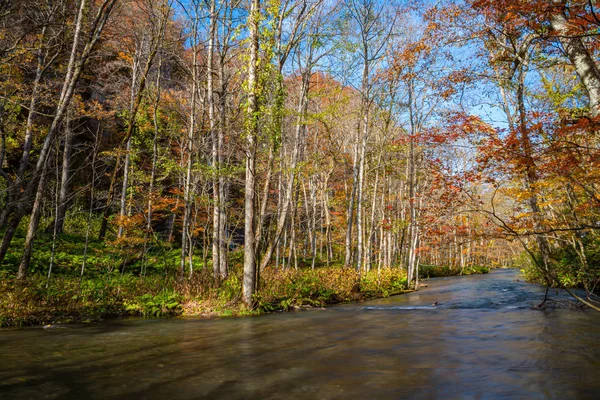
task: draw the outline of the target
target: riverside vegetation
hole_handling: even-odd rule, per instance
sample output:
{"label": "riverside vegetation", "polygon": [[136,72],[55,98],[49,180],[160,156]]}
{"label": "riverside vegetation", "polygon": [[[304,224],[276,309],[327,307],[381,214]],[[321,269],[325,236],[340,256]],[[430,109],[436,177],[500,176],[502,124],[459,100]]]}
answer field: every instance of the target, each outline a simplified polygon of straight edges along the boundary
{"label": "riverside vegetation", "polygon": [[[51,257],[51,241],[42,235],[40,250],[34,253],[32,265],[36,266],[25,285],[16,280],[17,263],[0,270],[0,327],[101,321],[107,318],[130,316],[156,317],[189,316],[237,316],[324,306],[390,296],[408,292],[405,270],[395,269],[372,270],[361,274],[340,265],[320,265],[312,269],[309,260],[304,260],[298,268],[280,269],[269,267],[262,271],[260,288],[255,296],[256,307],[249,311],[241,302],[242,254],[239,250],[230,254],[230,275],[219,285],[215,285],[209,260],[207,265],[198,269],[190,279],[178,279],[177,271],[178,249],[166,248],[149,253],[146,261],[137,260],[126,264],[102,242],[92,241],[89,245],[88,267],[85,276],[80,276],[83,248],[82,237],[66,235],[61,237],[54,255],[53,276],[49,279],[47,273],[48,261]],[[488,267],[469,267],[464,270],[422,265],[419,275],[424,278],[488,272]],[[196,265],[202,266],[201,254],[197,256]],[[14,255],[9,255],[6,260],[17,259]]]}
{"label": "riverside vegetation", "polygon": [[[109,317],[130,316],[158,317],[184,315],[193,316],[223,316],[246,315],[305,307],[318,307],[344,302],[358,301],[404,293],[407,285],[405,275],[400,269],[389,269],[368,272],[360,275],[353,269],[345,269],[341,266],[319,267],[302,266],[297,269],[276,270],[270,267],[261,272],[261,287],[255,296],[256,308],[248,311],[241,301],[242,266],[239,251],[231,253],[229,260],[232,266],[228,278],[218,285],[214,282],[211,268],[200,268],[190,279],[180,280],[177,276],[177,263],[169,264],[169,260],[177,260],[177,250],[165,250],[163,255],[149,254],[148,266],[144,268],[139,261],[118,268],[119,262],[101,243],[93,243],[89,250],[97,255],[89,257],[89,268],[85,277],[80,278],[81,256],[76,255],[81,248],[77,237],[67,237],[62,240],[62,249],[55,254],[54,276],[49,280],[43,270],[31,274],[25,286],[16,279],[14,270],[4,269],[0,273],[0,326],[14,326],[99,321]],[[35,254],[36,265],[47,265],[37,261],[48,260],[49,253],[41,252]]]}

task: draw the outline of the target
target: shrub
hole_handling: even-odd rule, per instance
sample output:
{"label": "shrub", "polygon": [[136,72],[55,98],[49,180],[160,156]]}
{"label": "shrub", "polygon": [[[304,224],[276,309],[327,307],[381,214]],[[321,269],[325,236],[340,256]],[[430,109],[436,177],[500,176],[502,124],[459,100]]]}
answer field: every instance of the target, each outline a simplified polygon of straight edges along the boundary
{"label": "shrub", "polygon": [[151,294],[146,294],[137,297],[133,300],[129,300],[125,301],[125,309],[129,312],[137,313],[145,317],[152,317],[173,316],[180,315],[182,310],[182,304],[181,306],[182,297],[177,293],[165,290],[155,295]]}

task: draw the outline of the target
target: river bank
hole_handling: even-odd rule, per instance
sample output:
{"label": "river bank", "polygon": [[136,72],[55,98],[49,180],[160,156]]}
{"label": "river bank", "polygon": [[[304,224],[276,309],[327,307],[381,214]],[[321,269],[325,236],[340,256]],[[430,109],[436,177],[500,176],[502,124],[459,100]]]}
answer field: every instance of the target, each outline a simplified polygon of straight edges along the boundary
{"label": "river bank", "polygon": [[[244,307],[240,299],[242,274],[241,268],[234,268],[229,277],[219,286],[215,285],[210,271],[201,269],[195,272],[192,278],[181,281],[169,276],[155,275],[144,276],[114,273],[83,278],[60,275],[50,278],[38,273],[28,277],[27,285],[20,284],[12,275],[0,272],[0,327],[6,327],[96,322],[109,318],[133,316],[156,317],[190,316],[205,317],[254,315],[269,312],[328,306],[335,304],[357,302],[407,293],[405,273],[399,269],[386,269],[359,274],[352,269],[338,267],[307,268],[280,270],[269,268],[264,271],[261,277],[261,286],[255,298],[256,306],[254,310],[249,310]],[[460,271],[443,267],[423,266],[420,276],[424,279],[429,277],[459,275]],[[475,267],[462,270],[463,274],[488,273],[488,268]]]}
{"label": "river bank", "polygon": [[153,317],[192,316],[229,316],[254,314],[305,307],[320,307],[333,304],[352,302],[405,293],[406,279],[399,269],[387,269],[378,273],[374,271],[360,275],[351,269],[331,268],[284,270],[266,269],[261,276],[261,286],[255,298],[256,306],[252,311],[247,310],[241,303],[241,268],[233,269],[228,278],[219,286],[215,285],[210,272],[206,270],[195,271],[193,277],[180,281],[170,276],[137,276],[130,274],[110,274],[82,279],[69,276],[54,276],[48,282],[45,276],[38,274],[28,277],[26,286],[21,284],[13,277],[7,274],[0,276],[0,327],[95,322],[114,317],[136,316]]}

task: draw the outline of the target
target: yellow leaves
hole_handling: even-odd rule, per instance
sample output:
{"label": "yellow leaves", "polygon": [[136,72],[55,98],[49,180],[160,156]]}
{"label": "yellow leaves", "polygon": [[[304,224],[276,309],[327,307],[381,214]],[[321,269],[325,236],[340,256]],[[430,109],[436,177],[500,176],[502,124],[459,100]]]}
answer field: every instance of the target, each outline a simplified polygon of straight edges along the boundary
{"label": "yellow leaves", "polygon": [[522,212],[514,215],[513,218],[516,220],[523,220],[529,218],[531,215],[531,213],[527,212]]}
{"label": "yellow leaves", "polygon": [[520,202],[524,202],[530,199],[534,193],[530,190],[526,190],[521,187],[512,186],[510,187],[505,187],[500,190],[501,193],[515,201]]}

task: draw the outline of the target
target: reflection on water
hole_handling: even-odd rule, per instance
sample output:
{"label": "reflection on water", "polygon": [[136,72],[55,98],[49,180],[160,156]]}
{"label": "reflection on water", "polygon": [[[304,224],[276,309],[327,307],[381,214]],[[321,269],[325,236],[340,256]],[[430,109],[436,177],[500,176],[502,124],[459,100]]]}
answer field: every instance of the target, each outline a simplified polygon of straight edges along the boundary
{"label": "reflection on water", "polygon": [[600,315],[591,311],[554,310],[533,310],[530,305],[540,303],[543,288],[517,281],[515,271],[497,271],[489,275],[431,280],[429,288],[407,295],[321,310],[275,314],[248,318],[149,320],[132,319],[87,326],[68,326],[47,330],[36,328],[0,331],[0,399],[44,398],[101,399],[115,398],[172,399],[282,399],[413,398],[417,399],[552,398],[561,399],[600,398]]}

